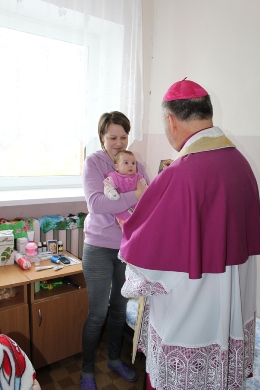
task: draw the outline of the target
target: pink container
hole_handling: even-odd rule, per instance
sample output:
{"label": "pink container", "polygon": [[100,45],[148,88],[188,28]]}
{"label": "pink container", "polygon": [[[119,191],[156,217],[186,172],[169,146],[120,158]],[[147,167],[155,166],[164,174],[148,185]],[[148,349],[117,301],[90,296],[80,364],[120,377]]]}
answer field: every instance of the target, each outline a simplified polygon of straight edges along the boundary
{"label": "pink container", "polygon": [[26,255],[29,256],[36,256],[38,253],[38,246],[35,242],[31,241],[27,243],[26,242],[25,247]]}

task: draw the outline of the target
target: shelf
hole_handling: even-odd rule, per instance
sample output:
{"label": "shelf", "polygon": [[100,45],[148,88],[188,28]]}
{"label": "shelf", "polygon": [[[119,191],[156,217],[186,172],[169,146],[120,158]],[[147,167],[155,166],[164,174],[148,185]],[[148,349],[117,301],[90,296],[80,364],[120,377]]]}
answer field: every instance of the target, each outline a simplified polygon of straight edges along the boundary
{"label": "shelf", "polygon": [[5,299],[1,299],[0,302],[0,310],[3,309],[27,303],[27,290],[26,286],[19,286],[14,287],[17,289],[17,294],[13,297]]}
{"label": "shelf", "polygon": [[[64,283],[61,285],[54,286],[52,289],[48,290],[41,287],[40,291],[38,292],[34,292],[34,296],[32,301],[36,302],[37,301],[48,299],[60,295],[75,293],[78,291],[86,290],[86,286],[83,274],[76,274],[71,277],[71,274],[68,275],[72,278],[72,282],[82,287],[78,288],[70,284],[70,285]],[[55,279],[60,279],[62,280],[64,278],[56,277]],[[54,277],[49,279],[45,279],[48,280],[54,280]]]}
{"label": "shelf", "polygon": [[30,282],[23,271],[16,265],[8,265],[2,268],[2,265],[0,268],[0,289],[10,288],[14,287],[18,290],[16,295],[14,297],[0,300],[0,310],[3,309],[27,303],[28,299],[27,298],[27,286]]}
{"label": "shelf", "polygon": [[[82,288],[86,288],[84,277],[82,271],[82,264],[81,262],[78,264],[66,266],[60,270],[56,271],[52,268],[40,271],[36,271],[36,267],[34,263],[32,265],[30,269],[26,271],[26,276],[34,286],[34,283],[37,282],[46,281],[54,279],[62,279],[67,276],[71,278],[74,283],[81,286]],[[36,301],[44,299],[48,299],[53,296],[74,292],[81,289],[76,288],[71,285],[58,285],[50,290],[41,288],[39,292],[35,292],[33,288],[31,288],[30,301],[32,303]],[[50,260],[40,261],[40,266],[45,266],[54,265]],[[64,253],[68,253],[72,257],[77,258],[71,254],[65,251]]]}

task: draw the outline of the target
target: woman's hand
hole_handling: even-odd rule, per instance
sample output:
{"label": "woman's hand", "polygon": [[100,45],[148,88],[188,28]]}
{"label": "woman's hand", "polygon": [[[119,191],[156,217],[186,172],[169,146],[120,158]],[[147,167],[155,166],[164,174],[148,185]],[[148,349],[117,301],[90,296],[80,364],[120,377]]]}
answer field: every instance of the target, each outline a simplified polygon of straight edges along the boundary
{"label": "woman's hand", "polygon": [[137,188],[134,192],[137,200],[139,200],[147,188],[148,187],[147,184],[142,184],[141,178],[140,180],[138,180],[137,184]]}

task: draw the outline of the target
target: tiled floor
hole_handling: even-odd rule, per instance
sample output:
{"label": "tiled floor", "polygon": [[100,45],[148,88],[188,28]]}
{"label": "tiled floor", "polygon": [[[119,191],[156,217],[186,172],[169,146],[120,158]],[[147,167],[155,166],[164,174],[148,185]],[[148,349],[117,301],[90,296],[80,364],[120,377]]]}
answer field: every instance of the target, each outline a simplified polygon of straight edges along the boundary
{"label": "tiled floor", "polygon": [[[133,383],[125,381],[114,372],[108,369],[106,365],[107,361],[107,333],[105,329],[103,334],[97,351],[95,367],[96,382],[97,384],[98,390],[142,390],[143,386],[145,371],[145,356],[138,354],[137,355],[134,366],[138,374],[138,380]],[[79,390],[79,381],[81,366],[81,354],[75,355],[37,370],[37,378],[41,386],[41,390],[59,390],[63,389],[70,390]],[[124,338],[124,344],[121,359],[131,366],[131,360],[132,344],[128,339]]]}

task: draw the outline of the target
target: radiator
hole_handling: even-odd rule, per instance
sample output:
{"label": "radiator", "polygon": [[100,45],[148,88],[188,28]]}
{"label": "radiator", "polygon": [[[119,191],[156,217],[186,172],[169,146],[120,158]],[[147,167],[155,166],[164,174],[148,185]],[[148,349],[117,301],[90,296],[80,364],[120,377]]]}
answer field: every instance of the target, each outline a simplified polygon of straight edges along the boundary
{"label": "radiator", "polygon": [[84,233],[83,228],[79,228],[68,230],[51,230],[45,233],[40,229],[40,224],[38,220],[34,218],[33,222],[34,228],[34,242],[42,242],[50,240],[59,240],[63,242],[63,249],[71,253],[78,258],[82,259],[83,246],[84,242]]}

